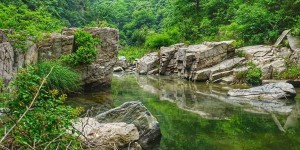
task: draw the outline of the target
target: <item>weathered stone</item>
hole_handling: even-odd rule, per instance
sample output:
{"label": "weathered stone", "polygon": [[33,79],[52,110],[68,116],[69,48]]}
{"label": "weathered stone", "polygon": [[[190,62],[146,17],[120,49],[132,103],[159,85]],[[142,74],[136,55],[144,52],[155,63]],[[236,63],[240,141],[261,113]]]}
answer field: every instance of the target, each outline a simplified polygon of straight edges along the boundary
{"label": "weathered stone", "polygon": [[274,43],[274,47],[278,47],[278,46],[283,40],[286,36],[291,30],[292,29],[288,29],[288,30],[283,31],[279,38],[277,40],[275,44]]}
{"label": "weathered stone", "polygon": [[276,59],[278,60],[272,61],[272,62],[262,66],[258,66],[261,68],[262,72],[262,78],[265,79],[271,79],[273,77],[273,73],[280,73],[286,70],[287,69],[286,66],[285,60],[281,58]]}
{"label": "weathered stone", "polygon": [[[246,58],[232,58],[234,59],[229,59],[222,62],[212,67],[204,69],[198,71],[193,74],[192,75],[192,80],[197,81],[205,81],[210,79],[211,77],[211,80],[215,80],[223,77],[226,76],[233,74],[233,71],[229,71],[232,69],[237,65],[242,63],[245,59]],[[222,72],[224,73],[219,73]]]}
{"label": "weathered stone", "polygon": [[38,61],[38,52],[37,45],[33,43],[32,43],[30,47],[28,49],[25,54],[25,65],[33,65],[37,63]]}
{"label": "weathered stone", "polygon": [[113,72],[123,72],[124,71],[122,67],[114,67]]}
{"label": "weathered stone", "polygon": [[97,121],[93,118],[92,118],[84,117],[86,118],[81,118],[77,120],[77,121],[73,123],[73,127],[78,130],[81,134],[80,136],[83,141],[84,141],[85,145],[86,148],[94,150],[111,150],[125,146],[139,139],[139,133],[136,127],[132,124],[128,124],[123,122],[117,123],[110,123],[102,124]]}
{"label": "weathered stone", "polygon": [[174,73],[177,67],[176,64],[176,54],[180,48],[184,47],[184,44],[182,43],[178,44],[176,44],[169,47],[161,47],[160,52],[160,64],[159,73],[163,75],[168,74]]}
{"label": "weathered stone", "polygon": [[287,38],[289,43],[290,48],[294,51],[300,51],[300,39],[297,37],[290,35],[292,34],[287,34]]}
{"label": "weathered stone", "polygon": [[272,83],[257,87],[255,87],[248,89],[233,89],[228,91],[228,95],[230,96],[239,97],[243,97],[259,99],[264,100],[273,100],[284,99],[293,98],[296,96],[296,92],[294,86],[288,83],[280,82],[278,83]]}
{"label": "weathered stone", "polygon": [[150,71],[158,67],[159,65],[159,56],[157,52],[153,52],[153,53],[148,54],[143,57],[137,61],[137,66],[136,64],[137,72],[140,74],[146,74]]}
{"label": "weathered stone", "polygon": [[125,69],[130,66],[130,65],[126,59],[126,57],[125,56],[121,56],[117,58],[119,59],[118,60],[115,66],[118,67],[123,67],[121,68]]}
{"label": "weathered stone", "polygon": [[14,62],[15,61],[13,48],[9,42],[2,42],[4,43],[0,43],[0,78],[4,80],[5,85],[7,85],[10,80],[12,79],[12,75],[14,72],[13,68]]}
{"label": "weathered stone", "polygon": [[131,102],[127,102],[118,107],[117,107],[106,112],[100,114],[95,117],[97,121],[101,123],[122,122],[131,123],[135,125],[138,129],[140,137],[139,142],[143,148],[149,148],[149,146],[152,146],[151,143],[159,141],[161,137],[161,133],[160,131],[159,124],[156,119],[141,102],[135,101]]}

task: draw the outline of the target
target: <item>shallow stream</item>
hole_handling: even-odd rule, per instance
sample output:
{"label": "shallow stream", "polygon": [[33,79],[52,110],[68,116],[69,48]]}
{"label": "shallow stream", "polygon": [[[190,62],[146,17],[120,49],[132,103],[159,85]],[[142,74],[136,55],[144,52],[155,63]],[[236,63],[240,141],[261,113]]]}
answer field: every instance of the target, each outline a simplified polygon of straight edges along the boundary
{"label": "shallow stream", "polygon": [[298,94],[295,101],[283,106],[280,104],[269,104],[258,101],[245,102],[243,99],[232,99],[227,97],[226,93],[230,87],[225,85],[223,86],[216,84],[196,83],[169,77],[147,76],[123,75],[114,75],[111,89],[107,89],[106,91],[90,93],[68,99],[68,103],[77,106],[81,106],[87,109],[93,108],[92,115],[120,105],[125,102],[138,100],[142,102],[158,120],[160,124],[161,130],[163,136],[160,143],[159,149],[164,150],[238,150],[248,150],[295,150],[300,149],[300,89],[296,89]]}

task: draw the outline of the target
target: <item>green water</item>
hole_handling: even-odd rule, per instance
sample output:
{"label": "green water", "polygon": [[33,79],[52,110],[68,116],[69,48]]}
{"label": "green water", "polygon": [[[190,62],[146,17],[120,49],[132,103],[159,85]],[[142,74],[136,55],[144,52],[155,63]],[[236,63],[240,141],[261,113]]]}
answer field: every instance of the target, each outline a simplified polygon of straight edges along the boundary
{"label": "green water", "polygon": [[[231,101],[226,95],[227,87],[216,85],[208,85],[204,83],[196,83],[164,77],[150,77],[129,75],[125,75],[121,77],[114,77],[111,88],[103,92],[91,93],[69,99],[69,103],[73,105],[85,107],[87,109],[92,107],[95,108],[94,113],[98,113],[119,105],[127,101],[139,100],[145,105],[158,120],[160,124],[161,130],[163,136],[161,140],[159,149],[164,150],[238,150],[242,149],[249,150],[291,150],[295,150],[300,149],[300,127],[299,123],[300,117],[300,97],[296,97],[296,102],[289,103],[286,110],[277,109],[267,111],[259,105],[250,105],[246,103],[239,103],[236,101]],[[286,132],[280,131],[274,120],[278,120]]]}

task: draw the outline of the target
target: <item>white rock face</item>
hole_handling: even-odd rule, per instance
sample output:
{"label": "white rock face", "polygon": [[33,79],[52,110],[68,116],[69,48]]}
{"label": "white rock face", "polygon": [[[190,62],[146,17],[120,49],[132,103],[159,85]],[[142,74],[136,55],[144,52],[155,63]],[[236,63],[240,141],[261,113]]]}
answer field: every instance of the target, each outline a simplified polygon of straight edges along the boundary
{"label": "white rock face", "polygon": [[157,68],[159,64],[159,56],[157,52],[153,52],[153,53],[148,54],[143,57],[137,61],[137,67],[136,65],[137,71],[140,74],[147,74],[148,72]]}
{"label": "white rock face", "polygon": [[84,117],[86,118],[81,118],[72,125],[82,134],[81,139],[85,142],[87,147],[96,150],[105,150],[103,149],[107,150],[116,148],[124,146],[139,139],[139,133],[136,127],[132,124],[127,124],[123,122],[117,123],[100,123],[93,118],[92,118]]}
{"label": "white rock face", "polygon": [[233,89],[228,91],[228,95],[230,96],[237,97],[243,97],[259,99],[264,100],[273,100],[284,99],[293,98],[296,96],[296,92],[294,86],[288,83],[280,82],[278,83],[272,83],[261,86],[255,87],[248,89]]}

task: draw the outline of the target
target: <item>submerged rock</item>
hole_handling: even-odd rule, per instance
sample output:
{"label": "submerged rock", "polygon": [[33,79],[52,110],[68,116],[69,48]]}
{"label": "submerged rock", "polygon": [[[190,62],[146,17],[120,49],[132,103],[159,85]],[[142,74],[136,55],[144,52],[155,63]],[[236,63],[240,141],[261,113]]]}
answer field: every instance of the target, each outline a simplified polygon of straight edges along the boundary
{"label": "submerged rock", "polygon": [[161,135],[159,124],[157,120],[140,101],[134,101],[132,102],[127,102],[120,106],[100,114],[95,117],[98,122],[104,123],[121,122],[125,122],[130,124],[134,124],[137,128],[139,132],[140,137],[139,139],[139,143],[143,148],[144,149],[151,149],[151,146],[155,146],[156,142],[160,141]]}
{"label": "submerged rock", "polygon": [[248,89],[233,89],[228,91],[228,95],[230,96],[239,97],[243,97],[259,99],[264,100],[273,100],[284,99],[293,98],[296,96],[296,92],[294,86],[288,83],[280,82],[278,83],[272,83],[257,87],[255,87]]}
{"label": "submerged rock", "polygon": [[[136,127],[132,124],[128,124],[123,122],[117,123],[108,123],[102,124],[97,121],[93,118],[92,118],[84,117],[86,118],[81,118],[72,125],[76,129],[81,133],[81,137],[85,144],[86,148],[94,150],[112,150],[116,148],[124,147],[125,146],[129,148],[127,145],[139,139],[139,133]],[[138,148],[134,149],[138,150]]]}

